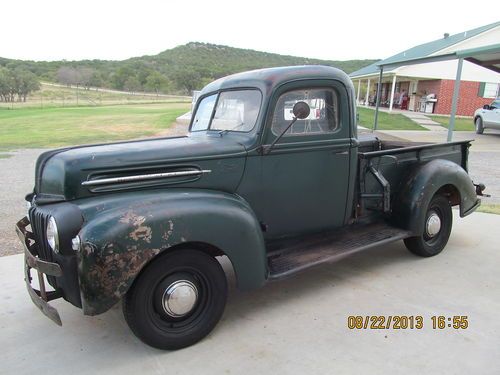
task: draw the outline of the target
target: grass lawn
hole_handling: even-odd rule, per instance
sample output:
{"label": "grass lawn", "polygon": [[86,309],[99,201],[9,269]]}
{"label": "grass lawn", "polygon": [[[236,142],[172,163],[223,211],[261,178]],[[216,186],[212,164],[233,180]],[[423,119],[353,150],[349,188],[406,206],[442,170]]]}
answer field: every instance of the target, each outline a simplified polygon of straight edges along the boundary
{"label": "grass lawn", "polygon": [[0,108],[0,150],[4,151],[21,148],[54,147],[99,142],[122,140],[154,135],[169,127],[178,116],[188,111],[191,103],[163,103],[161,104],[136,104],[90,107],[28,108],[10,109]]}
{"label": "grass lawn", "polygon": [[[455,118],[455,123],[454,130],[457,131],[475,131],[474,123],[472,118]],[[448,128],[449,120],[449,116],[429,116],[432,120],[438,122],[442,126],[446,128]]]}
{"label": "grass lawn", "polygon": [[[378,130],[427,130],[408,118],[403,115],[399,114],[390,114],[385,112],[379,111],[378,122]],[[374,122],[375,110],[370,109],[366,108],[358,107],[357,109],[359,116],[359,125],[372,129]]]}
{"label": "grass lawn", "polygon": [[479,212],[489,213],[496,214],[500,214],[500,204],[486,204],[482,203],[477,210]]}

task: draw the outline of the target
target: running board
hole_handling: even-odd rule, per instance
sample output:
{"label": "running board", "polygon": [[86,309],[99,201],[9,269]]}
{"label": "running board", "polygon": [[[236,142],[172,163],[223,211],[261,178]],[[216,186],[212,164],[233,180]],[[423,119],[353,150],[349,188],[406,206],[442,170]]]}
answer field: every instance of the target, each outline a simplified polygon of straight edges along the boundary
{"label": "running board", "polygon": [[280,279],[320,264],[337,260],[354,253],[377,246],[400,240],[410,236],[410,232],[381,223],[354,225],[331,232],[321,233],[293,239],[281,240],[268,244],[268,259],[269,279]]}

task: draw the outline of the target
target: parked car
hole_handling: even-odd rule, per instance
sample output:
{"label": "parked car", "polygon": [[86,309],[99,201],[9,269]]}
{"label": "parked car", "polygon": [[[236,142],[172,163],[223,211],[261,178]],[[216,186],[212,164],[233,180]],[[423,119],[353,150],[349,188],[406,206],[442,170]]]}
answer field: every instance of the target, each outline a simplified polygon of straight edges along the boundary
{"label": "parked car", "polygon": [[[17,232],[25,248],[25,276],[29,294],[40,310],[56,323],[61,324],[59,313],[47,302],[60,297],[83,310],[84,315],[102,314],[123,299],[124,316],[131,330],[148,345],[163,349],[177,349],[193,344],[207,335],[216,325],[224,311],[227,294],[226,276],[216,257],[226,255],[231,262],[239,288],[248,290],[360,251],[402,240],[410,251],[419,256],[430,257],[439,254],[448,242],[452,227],[452,206],[459,206],[460,217],[467,216],[479,206],[483,185],[474,185],[467,172],[468,141],[439,144],[383,141],[370,134],[358,137],[354,89],[350,78],[338,69],[320,66],[303,66],[267,69],[242,73],[220,79],[206,86],[197,101],[187,136],[65,148],[43,153],[36,162],[35,190],[26,197],[30,205],[28,215],[17,223]],[[31,284],[31,269],[37,272],[40,287],[37,291]],[[318,111],[312,115],[309,103],[314,103]],[[47,290],[44,274],[53,290]]]}
{"label": "parked car", "polygon": [[484,129],[488,128],[495,129],[500,129],[500,99],[496,99],[489,105],[485,105],[481,108],[475,111],[474,118],[475,130],[477,134],[483,134]]}

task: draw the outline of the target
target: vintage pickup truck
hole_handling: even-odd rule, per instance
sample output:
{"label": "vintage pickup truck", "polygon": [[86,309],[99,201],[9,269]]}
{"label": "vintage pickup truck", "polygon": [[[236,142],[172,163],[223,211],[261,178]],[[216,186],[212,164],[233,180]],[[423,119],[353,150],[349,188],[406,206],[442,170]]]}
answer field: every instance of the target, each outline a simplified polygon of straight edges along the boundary
{"label": "vintage pickup truck", "polygon": [[[325,262],[336,260],[349,254],[401,240],[411,252],[426,258],[440,253],[447,243],[452,227],[452,206],[459,206],[460,217],[466,216],[478,208],[484,184],[474,185],[467,173],[469,141],[440,144],[424,144],[383,141],[370,134],[358,138],[353,86],[348,76],[339,70],[321,65],[257,70],[225,77],[206,86],[197,101],[187,136],[74,147],[45,152],[37,160],[34,192],[25,197],[29,203],[28,215],[17,223],[16,230],[25,247],[25,276],[29,294],[36,305],[56,323],[62,324],[58,313],[48,302],[61,297],[90,315],[102,314],[122,299],[125,319],[134,333],[147,344],[161,349],[176,349],[193,344],[208,334],[221,318],[227,298],[227,276],[216,257],[227,256],[233,268],[238,287],[243,289],[260,288],[269,281],[283,278]],[[36,271],[38,286],[32,286],[32,271]]]}

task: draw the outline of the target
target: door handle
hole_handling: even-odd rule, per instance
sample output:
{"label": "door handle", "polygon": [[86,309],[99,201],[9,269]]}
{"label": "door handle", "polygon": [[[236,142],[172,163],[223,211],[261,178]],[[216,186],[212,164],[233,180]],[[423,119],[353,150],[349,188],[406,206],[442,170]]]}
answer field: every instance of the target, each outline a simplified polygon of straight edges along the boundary
{"label": "door handle", "polygon": [[348,151],[334,151],[331,153],[335,154],[340,155],[347,155],[348,153]]}

